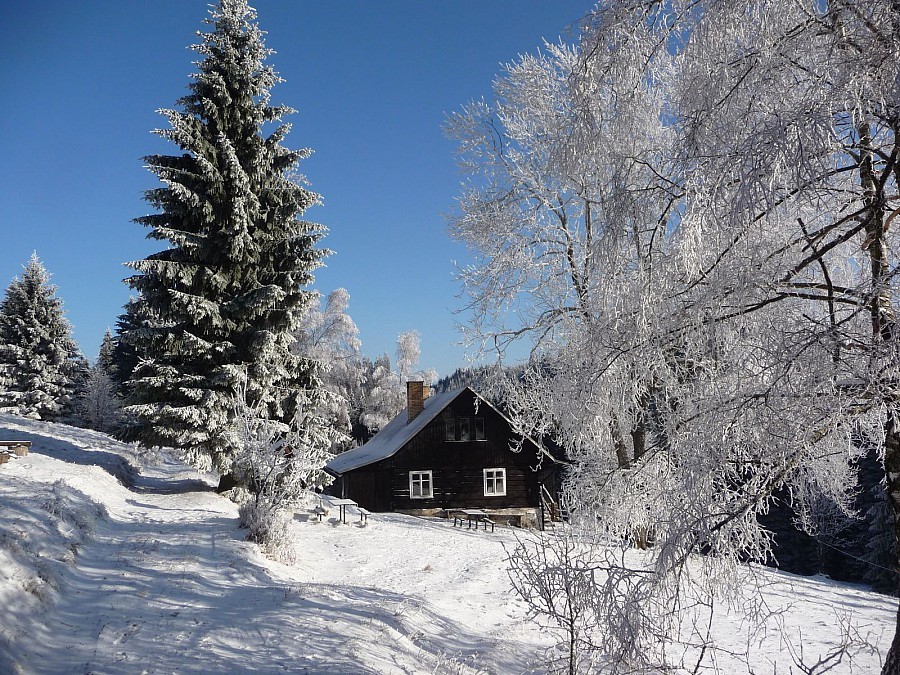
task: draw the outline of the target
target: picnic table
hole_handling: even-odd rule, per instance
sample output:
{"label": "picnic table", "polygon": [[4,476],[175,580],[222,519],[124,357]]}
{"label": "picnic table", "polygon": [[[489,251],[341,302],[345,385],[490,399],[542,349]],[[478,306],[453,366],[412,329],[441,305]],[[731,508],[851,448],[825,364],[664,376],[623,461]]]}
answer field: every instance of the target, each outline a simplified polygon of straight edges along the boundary
{"label": "picnic table", "polygon": [[341,521],[346,524],[346,506],[357,506],[357,504],[354,500],[348,499],[336,499],[331,501],[331,505],[339,507],[339,516]]}
{"label": "picnic table", "polygon": [[487,528],[487,524],[490,523],[493,531],[493,522],[489,520],[489,515],[486,511],[479,509],[462,509],[457,512],[463,515],[454,517],[454,524],[455,526],[458,520],[461,527],[464,517],[467,522],[468,529],[472,529],[473,523],[476,530],[477,530],[479,523],[484,523],[485,529]]}

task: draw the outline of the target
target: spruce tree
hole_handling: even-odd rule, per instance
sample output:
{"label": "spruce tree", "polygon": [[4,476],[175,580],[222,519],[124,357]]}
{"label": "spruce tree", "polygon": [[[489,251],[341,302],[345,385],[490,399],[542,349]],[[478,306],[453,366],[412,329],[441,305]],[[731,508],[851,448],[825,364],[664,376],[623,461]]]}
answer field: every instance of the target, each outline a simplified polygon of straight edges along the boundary
{"label": "spruce tree", "polygon": [[[138,418],[137,436],[143,444],[179,447],[196,466],[230,472],[241,447],[234,433],[234,394],[240,387],[252,408],[289,429],[303,418],[312,426],[308,410],[317,403],[317,364],[289,350],[302,316],[316,298],[307,288],[325,252],[315,247],[324,230],[319,226],[299,219],[301,214],[320,199],[296,178],[297,162],[309,155],[309,150],[289,150],[281,144],[291,126],[280,122],[291,108],[270,105],[270,89],[281,80],[265,60],[270,54],[247,0],[221,0],[206,19],[211,28],[193,48],[201,56],[186,95],[177,102],[178,110],[162,110],[171,128],[155,132],[179,148],[179,155],[151,155],[144,160],[163,185],[146,193],[146,199],[158,212],[135,220],[150,229],[149,237],[168,243],[165,249],[131,265],[137,273],[126,281],[138,294],[126,309],[131,329],[122,336],[141,356],[129,382],[129,410]],[[328,434],[306,428],[317,443]]]}
{"label": "spruce tree", "polygon": [[21,278],[15,278],[6,289],[5,297],[0,305],[0,405],[28,417],[53,420],[70,410],[75,387],[75,381],[83,360],[71,335],[71,327],[64,315],[62,301],[56,296],[57,288],[50,284],[50,275],[34,253],[25,268]]}
{"label": "spruce tree", "polygon": [[103,369],[111,378],[115,369],[115,341],[109,328],[107,328],[102,339],[97,359],[94,365]]}
{"label": "spruce tree", "polygon": [[105,432],[114,432],[120,427],[122,402],[117,393],[117,385],[113,376],[115,340],[108,328],[102,340],[97,360],[87,371],[78,393],[76,408],[81,423],[89,428]]}

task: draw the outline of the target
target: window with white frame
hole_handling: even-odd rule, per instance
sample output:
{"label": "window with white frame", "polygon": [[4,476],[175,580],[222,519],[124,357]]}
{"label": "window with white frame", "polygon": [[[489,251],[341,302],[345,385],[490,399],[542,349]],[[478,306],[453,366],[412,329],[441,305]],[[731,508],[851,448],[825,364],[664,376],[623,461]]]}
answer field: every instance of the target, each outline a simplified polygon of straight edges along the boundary
{"label": "window with white frame", "polygon": [[425,499],[433,497],[433,490],[432,471],[411,471],[409,474],[410,498],[415,499]]}
{"label": "window with white frame", "polygon": [[506,476],[504,468],[490,468],[484,470],[484,492],[485,496],[502,496],[506,495]]}

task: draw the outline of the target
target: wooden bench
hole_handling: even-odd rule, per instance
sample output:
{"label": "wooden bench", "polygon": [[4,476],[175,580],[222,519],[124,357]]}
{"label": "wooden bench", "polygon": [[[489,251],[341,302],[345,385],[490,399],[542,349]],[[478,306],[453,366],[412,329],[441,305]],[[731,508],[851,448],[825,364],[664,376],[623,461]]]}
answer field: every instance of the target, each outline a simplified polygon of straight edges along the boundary
{"label": "wooden bench", "polygon": [[328,510],[320,505],[313,508],[313,512],[316,516],[319,522],[321,522],[324,516],[328,514]]}
{"label": "wooden bench", "polygon": [[482,522],[484,526],[484,530],[487,531],[488,524],[489,526],[490,524],[492,534],[494,532],[495,522],[492,520],[486,517],[485,517],[481,519],[481,524]]}
{"label": "wooden bench", "polygon": [[0,440],[0,448],[5,448],[5,450],[0,450],[0,452],[4,452],[10,455],[21,456],[27,456],[32,443],[31,441],[17,440]]}
{"label": "wooden bench", "polygon": [[7,441],[0,440],[0,464],[8,463],[13,458],[18,457],[27,456],[31,445],[31,441],[23,441],[19,440]]}
{"label": "wooden bench", "polygon": [[360,522],[363,526],[367,524],[367,519],[370,513],[367,509],[363,508],[358,509],[360,516]]}

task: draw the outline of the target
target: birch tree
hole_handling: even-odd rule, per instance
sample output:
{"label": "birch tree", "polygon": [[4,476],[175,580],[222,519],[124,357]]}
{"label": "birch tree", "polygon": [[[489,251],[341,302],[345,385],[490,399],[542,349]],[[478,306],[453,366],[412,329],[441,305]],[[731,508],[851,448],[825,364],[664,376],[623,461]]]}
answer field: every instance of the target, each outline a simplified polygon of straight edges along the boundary
{"label": "birch tree", "polygon": [[[900,473],[896,415],[896,339],[894,302],[896,237],[890,226],[897,187],[897,10],[889,2],[637,2],[607,2],[586,18],[575,45],[557,44],[510,64],[495,85],[496,101],[471,103],[449,119],[449,133],[459,142],[461,163],[473,176],[463,190],[450,232],[470,246],[476,262],[461,273],[470,302],[469,342],[501,357],[513,342],[527,341],[532,351],[524,379],[499,383],[521,432],[551,435],[565,447],[572,464],[567,493],[585,537],[652,546],[639,570],[622,555],[597,554],[596,564],[607,580],[594,587],[599,637],[590,643],[620,669],[664,667],[666,645],[676,641],[682,603],[732,602],[745,561],[762,560],[770,553],[770,536],[756,521],[779,488],[788,487],[800,516],[819,497],[847,509],[859,436],[882,447],[889,483]],[[897,647],[892,647],[884,672],[897,672]],[[887,485],[896,518],[900,492]]]}
{"label": "birch tree", "polygon": [[301,328],[295,333],[296,341],[292,348],[293,353],[313,358],[322,366],[323,402],[326,416],[333,420],[333,425],[348,435],[340,441],[343,446],[347,444],[362,405],[362,394],[366,368],[360,350],[359,329],[347,311],[350,297],[346,289],[337,288],[327,296],[324,307],[313,307],[303,317]]}

